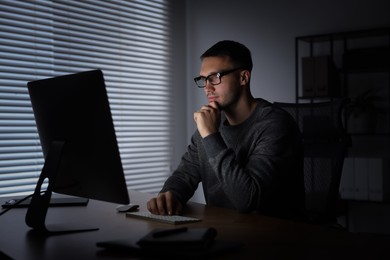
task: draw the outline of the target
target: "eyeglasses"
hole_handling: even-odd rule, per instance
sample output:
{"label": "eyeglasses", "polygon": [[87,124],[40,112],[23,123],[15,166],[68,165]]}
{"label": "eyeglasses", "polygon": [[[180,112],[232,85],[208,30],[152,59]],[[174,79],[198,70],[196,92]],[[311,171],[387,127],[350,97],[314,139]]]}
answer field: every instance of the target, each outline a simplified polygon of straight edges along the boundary
{"label": "eyeglasses", "polygon": [[197,87],[202,88],[204,88],[206,85],[207,81],[212,85],[217,85],[221,83],[221,80],[222,76],[223,76],[238,70],[243,69],[242,67],[238,67],[240,68],[236,68],[229,70],[221,72],[214,73],[207,76],[208,77],[199,76],[194,78],[195,84],[196,82]]}

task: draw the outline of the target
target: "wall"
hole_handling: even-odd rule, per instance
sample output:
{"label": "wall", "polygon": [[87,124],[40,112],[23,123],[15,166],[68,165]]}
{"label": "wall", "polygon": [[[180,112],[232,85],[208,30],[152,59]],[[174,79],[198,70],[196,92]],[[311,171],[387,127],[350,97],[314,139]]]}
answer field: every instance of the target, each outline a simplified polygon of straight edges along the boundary
{"label": "wall", "polygon": [[188,81],[186,77],[186,21],[186,2],[181,0],[170,0],[172,11],[171,21],[173,34],[172,51],[173,55],[172,59],[173,63],[173,70],[172,75],[167,75],[167,80],[171,82],[173,89],[172,95],[174,116],[174,127],[172,130],[171,137],[174,141],[174,147],[172,148],[173,156],[171,164],[172,171],[177,166],[180,161],[181,156],[185,151],[187,143],[187,129],[185,124],[187,116],[186,103],[187,105],[186,92],[186,84],[183,83]]}
{"label": "wall", "polygon": [[[195,129],[191,113],[207,102],[202,91],[193,84],[193,77],[199,75],[200,62],[199,57],[206,49],[219,40],[230,39],[242,42],[251,49],[254,62],[254,66],[252,78],[252,91],[254,96],[265,98],[272,102],[276,101],[293,102],[295,97],[295,37],[300,36],[384,27],[390,26],[390,17],[387,12],[390,8],[390,0],[343,0],[297,0],[293,1],[275,0],[187,0],[186,17],[186,48],[186,68],[187,78],[185,84],[187,92],[187,141]],[[194,199],[202,201],[202,196],[198,194]]]}

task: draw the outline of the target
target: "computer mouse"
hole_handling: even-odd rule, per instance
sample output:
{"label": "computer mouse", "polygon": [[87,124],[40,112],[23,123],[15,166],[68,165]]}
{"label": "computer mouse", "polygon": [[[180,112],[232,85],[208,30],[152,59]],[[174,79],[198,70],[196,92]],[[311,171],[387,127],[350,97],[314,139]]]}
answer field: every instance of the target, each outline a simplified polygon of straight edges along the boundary
{"label": "computer mouse", "polygon": [[134,204],[130,204],[126,205],[121,205],[117,206],[116,210],[119,212],[133,212],[138,210],[139,206],[140,205]]}

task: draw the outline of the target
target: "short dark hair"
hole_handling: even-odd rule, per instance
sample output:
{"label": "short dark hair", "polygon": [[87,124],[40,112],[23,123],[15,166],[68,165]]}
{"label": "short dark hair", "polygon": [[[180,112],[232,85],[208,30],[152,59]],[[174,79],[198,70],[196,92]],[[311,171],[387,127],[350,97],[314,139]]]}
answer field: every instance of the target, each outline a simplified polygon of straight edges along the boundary
{"label": "short dark hair", "polygon": [[224,40],[219,42],[218,42],[211,47],[200,56],[201,60],[207,57],[230,57],[233,63],[237,67],[241,67],[250,71],[252,70],[253,64],[250,50],[244,45],[238,42],[229,40]]}

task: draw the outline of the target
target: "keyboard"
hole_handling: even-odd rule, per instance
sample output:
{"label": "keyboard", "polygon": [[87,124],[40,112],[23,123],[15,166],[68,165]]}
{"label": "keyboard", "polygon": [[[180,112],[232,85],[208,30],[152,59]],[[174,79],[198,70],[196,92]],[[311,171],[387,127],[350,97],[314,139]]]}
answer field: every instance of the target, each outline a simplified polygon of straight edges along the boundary
{"label": "keyboard", "polygon": [[149,212],[129,212],[125,214],[127,215],[125,216],[130,217],[142,219],[155,221],[172,224],[184,224],[201,221],[201,219],[190,217],[175,215],[156,215]]}

